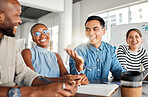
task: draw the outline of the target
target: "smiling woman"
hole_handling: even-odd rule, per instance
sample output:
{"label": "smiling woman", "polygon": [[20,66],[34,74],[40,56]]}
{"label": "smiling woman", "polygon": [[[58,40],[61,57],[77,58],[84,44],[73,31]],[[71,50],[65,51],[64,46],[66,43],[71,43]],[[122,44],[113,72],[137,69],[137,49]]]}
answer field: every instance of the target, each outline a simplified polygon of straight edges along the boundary
{"label": "smiling woman", "polygon": [[124,69],[128,71],[140,71],[140,72],[144,71],[143,68],[144,65],[144,69],[147,70],[148,68],[148,57],[147,50],[145,48],[141,47],[142,41],[142,36],[141,32],[137,29],[134,28],[129,30],[128,31],[126,34],[126,41],[128,45],[120,45],[117,51],[117,56],[119,61]]}
{"label": "smiling woman", "polygon": [[32,38],[36,45],[35,47],[29,49],[25,49],[22,51],[22,55],[27,66],[29,67],[36,72],[44,76],[48,79],[53,80],[51,81],[73,80],[77,80],[77,85],[83,84],[84,85],[88,84],[89,82],[87,78],[84,74],[74,75],[69,75],[67,71],[59,54],[52,52],[47,49],[48,48],[48,44],[50,39],[50,33],[46,25],[39,23],[38,23],[33,26],[32,27],[30,33],[31,31]]}
{"label": "smiling woman", "polygon": [[48,47],[48,43],[50,39],[50,34],[48,28],[44,25],[41,24],[37,24],[33,26],[31,30],[31,33],[33,41],[37,44],[37,46],[44,48],[47,48]]}
{"label": "smiling woman", "polygon": [[22,51],[22,55],[27,66],[31,68],[33,70],[46,77],[60,77],[68,73],[65,67],[59,54],[48,51],[48,45],[50,38],[50,33],[46,25],[39,23],[38,23],[33,26],[32,27],[30,31],[32,36],[33,41],[35,42],[37,46],[34,47],[29,49],[25,49]]}

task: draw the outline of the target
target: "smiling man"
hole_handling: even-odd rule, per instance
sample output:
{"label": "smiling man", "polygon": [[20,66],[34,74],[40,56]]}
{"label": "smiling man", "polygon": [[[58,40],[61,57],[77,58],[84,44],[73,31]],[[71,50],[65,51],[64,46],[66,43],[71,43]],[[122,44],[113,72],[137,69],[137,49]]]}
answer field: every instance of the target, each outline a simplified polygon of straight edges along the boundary
{"label": "smiling man", "polygon": [[116,78],[119,78],[121,73],[125,71],[121,66],[116,56],[114,47],[107,43],[102,41],[102,37],[105,33],[105,27],[104,29],[105,24],[104,20],[101,17],[97,16],[91,16],[86,20],[85,25],[85,33],[89,40],[89,43],[85,44],[81,44],[73,50],[71,49],[65,49],[66,52],[71,56],[69,64],[70,64],[70,70],[71,74],[76,74],[83,73],[87,76],[89,80],[100,79],[104,79],[108,78],[109,71],[111,71],[113,76]]}
{"label": "smiling man", "polygon": [[[50,83],[52,82],[48,80],[43,77],[26,66],[21,56],[20,51],[20,50],[16,44],[15,38],[14,38],[17,26],[21,23],[20,15],[21,13],[21,6],[17,0],[0,0],[0,97],[26,97],[50,97],[73,96],[76,92],[77,89],[76,84],[62,83],[61,82],[57,83]],[[30,87],[30,86],[34,86],[35,87]]]}

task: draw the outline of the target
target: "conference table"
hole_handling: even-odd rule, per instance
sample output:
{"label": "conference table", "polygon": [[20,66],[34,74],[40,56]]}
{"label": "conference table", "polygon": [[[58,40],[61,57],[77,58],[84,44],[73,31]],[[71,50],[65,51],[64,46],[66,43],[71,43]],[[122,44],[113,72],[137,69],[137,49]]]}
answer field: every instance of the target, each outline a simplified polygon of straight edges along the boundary
{"label": "conference table", "polygon": [[[120,85],[120,80],[114,79],[98,79],[96,80],[91,80],[89,81],[91,85],[92,84],[103,84],[108,82],[108,83],[112,84],[116,84]],[[148,97],[148,83],[146,82],[145,84],[143,81],[142,90],[142,97]],[[120,86],[119,87],[110,97],[123,97],[121,95],[121,91]],[[76,93],[75,97],[97,97],[95,96],[89,95]],[[89,92],[89,91],[88,90],[88,92]]]}

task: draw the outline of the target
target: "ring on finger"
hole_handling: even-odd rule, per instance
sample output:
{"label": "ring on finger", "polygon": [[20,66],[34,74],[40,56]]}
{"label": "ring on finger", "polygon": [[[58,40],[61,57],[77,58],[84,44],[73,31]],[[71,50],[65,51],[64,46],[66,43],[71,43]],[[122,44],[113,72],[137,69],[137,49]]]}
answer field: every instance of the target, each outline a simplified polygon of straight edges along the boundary
{"label": "ring on finger", "polygon": [[62,88],[63,89],[65,89],[66,88],[65,83],[63,83]]}

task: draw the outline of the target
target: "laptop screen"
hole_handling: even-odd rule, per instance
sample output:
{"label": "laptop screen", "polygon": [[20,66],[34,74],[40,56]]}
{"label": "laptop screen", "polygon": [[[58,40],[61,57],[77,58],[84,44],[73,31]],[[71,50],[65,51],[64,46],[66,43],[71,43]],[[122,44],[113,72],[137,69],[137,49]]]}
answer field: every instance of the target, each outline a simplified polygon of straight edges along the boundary
{"label": "laptop screen", "polygon": [[143,78],[144,81],[148,81],[148,72]]}

